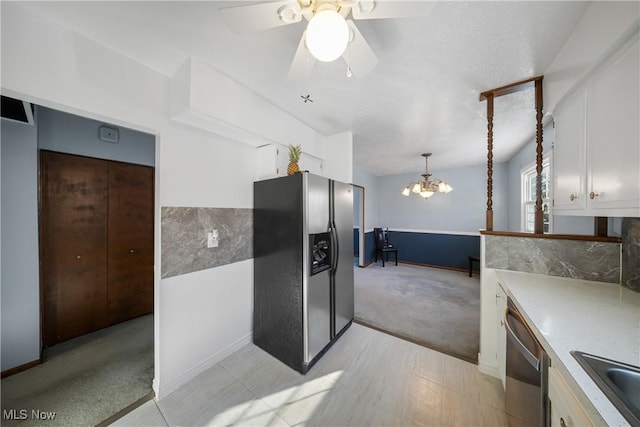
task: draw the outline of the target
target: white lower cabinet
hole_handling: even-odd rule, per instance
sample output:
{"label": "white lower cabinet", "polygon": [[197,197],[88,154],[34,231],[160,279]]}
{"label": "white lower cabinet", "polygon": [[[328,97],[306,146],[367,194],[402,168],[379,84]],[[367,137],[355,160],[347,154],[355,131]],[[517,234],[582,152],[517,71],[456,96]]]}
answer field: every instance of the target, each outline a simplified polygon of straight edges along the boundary
{"label": "white lower cabinet", "polygon": [[584,427],[593,426],[593,424],[576,398],[566,383],[555,368],[549,367],[548,395],[550,403],[550,423],[551,427]]}
{"label": "white lower cabinet", "polygon": [[507,296],[501,284],[498,282],[496,286],[496,319],[497,335],[496,356],[498,370],[502,383],[504,389],[506,385],[506,331],[504,321],[504,316],[507,305]]}

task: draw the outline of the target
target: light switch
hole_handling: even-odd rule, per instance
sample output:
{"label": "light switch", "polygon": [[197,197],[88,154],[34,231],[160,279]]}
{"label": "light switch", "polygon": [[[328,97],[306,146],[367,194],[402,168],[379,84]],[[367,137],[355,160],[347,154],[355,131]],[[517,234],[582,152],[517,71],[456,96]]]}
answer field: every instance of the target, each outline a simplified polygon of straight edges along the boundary
{"label": "light switch", "polygon": [[211,248],[218,247],[218,241],[219,237],[218,230],[213,230],[208,232],[207,243],[207,248]]}

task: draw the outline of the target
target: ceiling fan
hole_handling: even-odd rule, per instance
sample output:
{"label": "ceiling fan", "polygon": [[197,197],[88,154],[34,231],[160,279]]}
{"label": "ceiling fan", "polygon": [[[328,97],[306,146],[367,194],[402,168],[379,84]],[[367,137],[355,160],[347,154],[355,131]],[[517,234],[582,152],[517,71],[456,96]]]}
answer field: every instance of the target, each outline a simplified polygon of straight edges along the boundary
{"label": "ceiling fan", "polygon": [[251,33],[300,22],[304,17],[308,22],[306,29],[302,35],[287,76],[289,80],[303,79],[317,59],[324,62],[330,62],[342,57],[347,64],[347,76],[363,77],[377,65],[378,60],[351,18],[347,19],[350,15],[354,20],[409,17],[423,14],[416,10],[416,5],[421,2],[409,2],[362,0],[284,0],[224,8],[220,9],[223,18],[231,30],[239,34]]}

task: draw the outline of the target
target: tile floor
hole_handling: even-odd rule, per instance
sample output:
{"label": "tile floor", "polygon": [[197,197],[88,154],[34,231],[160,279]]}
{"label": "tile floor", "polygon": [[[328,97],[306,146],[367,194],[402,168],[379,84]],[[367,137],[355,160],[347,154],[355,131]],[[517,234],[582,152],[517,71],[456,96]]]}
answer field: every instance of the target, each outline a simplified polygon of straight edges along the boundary
{"label": "tile floor", "polygon": [[507,426],[502,389],[499,380],[479,373],[476,365],[431,350],[355,323],[304,377],[253,345],[248,345],[205,372],[161,401],[150,401],[115,422],[112,426],[164,426],[187,425],[197,426],[224,425],[263,426]]}

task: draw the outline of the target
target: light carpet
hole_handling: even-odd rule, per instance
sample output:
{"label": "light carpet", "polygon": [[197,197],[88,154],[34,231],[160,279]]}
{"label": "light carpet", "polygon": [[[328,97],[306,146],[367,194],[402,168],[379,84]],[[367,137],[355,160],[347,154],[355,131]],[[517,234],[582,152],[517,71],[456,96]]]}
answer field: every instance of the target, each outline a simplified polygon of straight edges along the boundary
{"label": "light carpet", "polygon": [[447,270],[404,264],[394,265],[388,262],[384,268],[380,265],[372,264],[365,268],[354,267],[355,303],[355,321],[371,326],[436,350],[476,364],[479,347],[480,307],[480,282],[477,276],[471,278],[465,273]]}
{"label": "light carpet", "polygon": [[[56,426],[94,426],[151,393],[153,374],[153,315],[147,315],[79,337],[52,347],[45,352],[45,362],[31,369],[2,379],[1,384],[2,394],[1,398],[3,415],[1,425],[6,426],[33,426],[37,425]],[[43,414],[55,413],[54,419],[37,419],[37,411]],[[9,415],[9,410],[15,410],[14,415]],[[18,421],[22,414],[26,419]]]}

